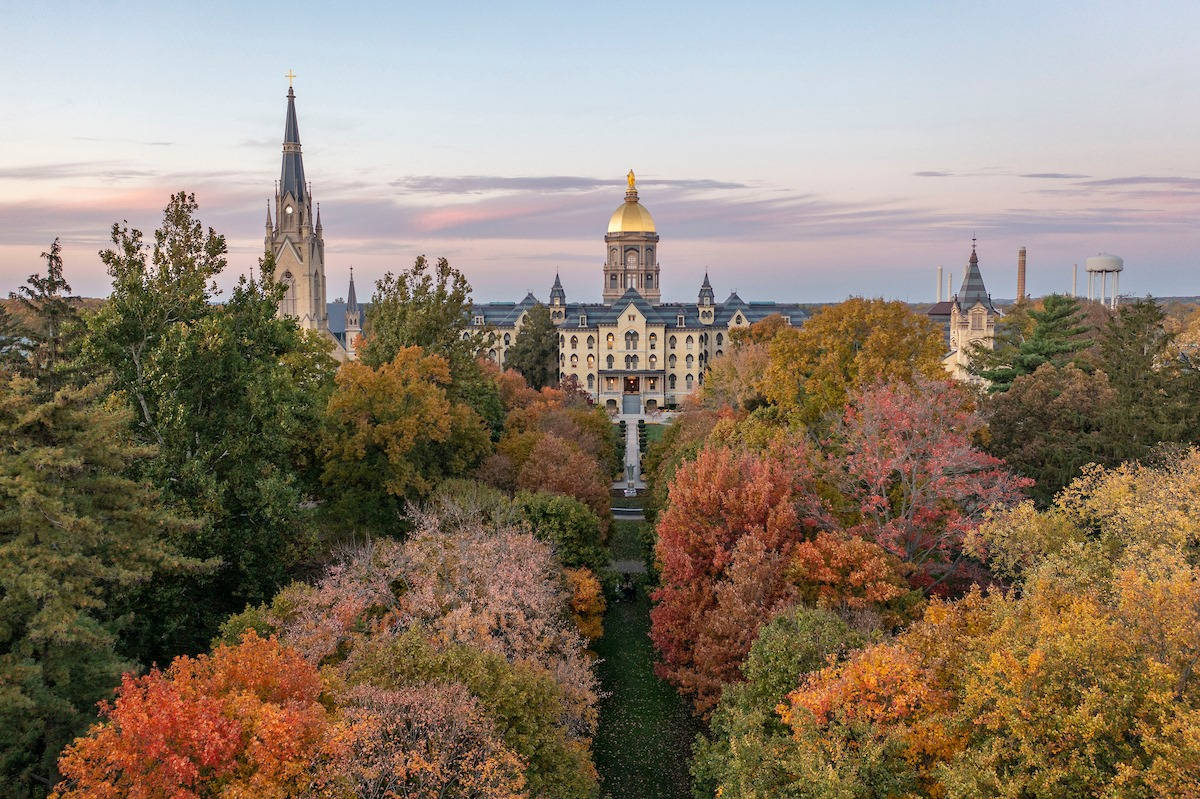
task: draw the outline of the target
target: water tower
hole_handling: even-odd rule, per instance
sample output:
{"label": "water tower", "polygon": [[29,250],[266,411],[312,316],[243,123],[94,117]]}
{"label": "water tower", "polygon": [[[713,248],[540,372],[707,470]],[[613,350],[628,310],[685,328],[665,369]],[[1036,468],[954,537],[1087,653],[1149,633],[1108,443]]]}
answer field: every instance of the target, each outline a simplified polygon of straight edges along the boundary
{"label": "water tower", "polygon": [[[1119,293],[1119,276],[1123,268],[1123,259],[1115,255],[1100,254],[1087,258],[1085,267],[1088,281],[1088,300],[1097,300],[1103,304],[1107,303],[1110,307],[1115,308],[1117,304]],[[1108,278],[1111,273],[1113,284],[1111,295],[1108,291]]]}

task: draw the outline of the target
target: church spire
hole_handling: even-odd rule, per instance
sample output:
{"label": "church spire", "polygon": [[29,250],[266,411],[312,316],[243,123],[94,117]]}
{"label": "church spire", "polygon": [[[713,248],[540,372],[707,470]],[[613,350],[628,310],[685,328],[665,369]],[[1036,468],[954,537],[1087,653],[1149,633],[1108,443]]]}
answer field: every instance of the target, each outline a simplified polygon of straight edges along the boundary
{"label": "church spire", "polygon": [[565,291],[561,283],[559,273],[556,271],[555,279],[550,292],[550,301],[552,305],[565,305]]}
{"label": "church spire", "polygon": [[297,201],[301,201],[305,198],[307,189],[304,173],[295,103],[294,89],[289,85],[287,110],[284,136],[280,186],[279,191],[282,196],[290,192]]}
{"label": "church spire", "polygon": [[347,310],[352,310],[357,313],[358,309],[355,286],[354,281],[353,268],[351,265],[350,270],[350,278],[347,299]]}

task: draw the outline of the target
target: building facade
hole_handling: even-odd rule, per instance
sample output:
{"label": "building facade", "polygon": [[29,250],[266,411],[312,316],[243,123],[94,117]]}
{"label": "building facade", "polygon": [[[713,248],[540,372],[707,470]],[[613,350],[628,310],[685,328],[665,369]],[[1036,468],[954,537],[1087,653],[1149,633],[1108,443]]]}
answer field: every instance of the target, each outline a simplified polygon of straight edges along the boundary
{"label": "building facade", "polygon": [[[570,302],[558,274],[550,290],[547,305],[559,332],[559,379],[572,379],[598,403],[612,412],[639,413],[675,405],[696,391],[703,382],[706,365],[729,349],[731,332],[778,313],[788,324],[798,325],[808,316],[800,305],[769,302],[744,302],[735,292],[719,303],[706,273],[694,303],[661,303],[660,267],[657,258],[659,238],[651,213],[640,203],[634,173],[629,172],[624,202],[612,213],[604,239],[605,255],[602,271],[602,303]],[[477,304],[471,326],[494,336],[487,355],[501,366],[522,325],[527,312],[541,301],[530,293],[521,302]]]}

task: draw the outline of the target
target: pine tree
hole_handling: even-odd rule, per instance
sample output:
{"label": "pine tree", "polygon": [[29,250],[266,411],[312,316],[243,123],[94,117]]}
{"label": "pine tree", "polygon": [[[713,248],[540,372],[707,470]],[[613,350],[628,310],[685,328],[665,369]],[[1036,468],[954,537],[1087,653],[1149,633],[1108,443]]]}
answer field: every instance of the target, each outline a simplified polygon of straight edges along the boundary
{"label": "pine tree", "polygon": [[46,275],[32,274],[18,292],[12,295],[32,320],[26,333],[29,344],[28,374],[37,380],[39,387],[49,395],[70,381],[76,370],[70,354],[79,334],[78,298],[70,295],[71,287],[64,277],[60,242],[56,237],[49,250],[40,256],[46,260]]}
{"label": "pine tree", "polygon": [[536,389],[557,385],[559,370],[559,333],[552,320],[549,309],[539,303],[526,312],[523,324],[505,358],[506,366],[521,373],[532,388]]}
{"label": "pine tree", "polygon": [[1046,297],[1041,310],[1030,309],[1028,313],[1033,323],[1028,335],[1021,335],[1019,327],[1010,328],[1013,334],[1009,341],[1002,340],[991,356],[973,363],[973,372],[989,381],[989,390],[993,392],[1007,391],[1017,377],[1032,373],[1045,362],[1059,367],[1077,360],[1071,357],[1090,344],[1086,337],[1089,331],[1083,322],[1083,311],[1076,299],[1054,294]]}
{"label": "pine tree", "polygon": [[124,476],[153,453],[128,441],[129,412],[102,401],[108,387],[105,383],[62,388],[50,398],[31,380],[17,377],[0,389],[0,424],[4,431],[0,457],[0,687],[0,797],[43,796],[56,781],[55,760],[61,748],[94,719],[96,702],[111,695],[122,671],[132,666],[115,650],[120,627],[133,621],[123,600],[130,588],[156,573],[199,567],[200,563],[178,557],[165,540],[196,528],[167,510],[152,487]]}
{"label": "pine tree", "polygon": [[23,328],[4,305],[0,304],[0,373],[15,373],[26,369],[28,365],[28,357],[29,341]]}

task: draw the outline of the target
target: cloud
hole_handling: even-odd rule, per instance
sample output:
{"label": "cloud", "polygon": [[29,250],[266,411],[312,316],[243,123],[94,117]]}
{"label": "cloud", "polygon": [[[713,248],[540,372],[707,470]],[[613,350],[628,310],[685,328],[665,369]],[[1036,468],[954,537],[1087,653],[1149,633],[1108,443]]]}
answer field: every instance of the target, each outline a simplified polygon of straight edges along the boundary
{"label": "cloud", "polygon": [[119,162],[103,161],[92,161],[88,162],[70,162],[12,167],[0,167],[0,180],[54,180],[83,177],[101,178],[107,180],[127,180],[153,177],[157,174],[151,171],[122,167]]}
{"label": "cloud", "polygon": [[938,171],[933,171],[919,171],[912,173],[913,176],[920,177],[952,177],[956,175],[952,172]]}
{"label": "cloud", "polygon": [[[525,176],[521,177],[476,175],[462,176],[428,176],[406,176],[393,181],[389,184],[406,192],[460,195],[480,194],[491,192],[546,192],[587,191],[624,185],[624,179],[603,179],[581,176]],[[642,178],[638,180],[640,186],[684,188],[695,190],[723,190],[748,188],[745,184],[709,179],[672,179]]]}
{"label": "cloud", "polygon": [[124,138],[90,137],[88,136],[73,136],[72,139],[77,141],[127,143],[138,144],[148,146],[154,146],[158,147],[173,146],[176,142],[166,141],[147,141]]}
{"label": "cloud", "polygon": [[1054,172],[1041,172],[1039,173],[1030,173],[1020,174],[1019,177],[1037,179],[1080,179],[1089,178],[1090,176],[1085,174],[1081,174]]}
{"label": "cloud", "polygon": [[1095,188],[1154,185],[1175,186],[1190,188],[1200,188],[1200,178],[1179,176],[1128,176],[1114,178],[1090,180],[1079,185]]}

